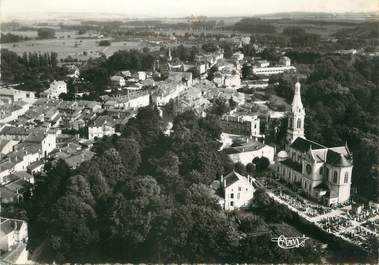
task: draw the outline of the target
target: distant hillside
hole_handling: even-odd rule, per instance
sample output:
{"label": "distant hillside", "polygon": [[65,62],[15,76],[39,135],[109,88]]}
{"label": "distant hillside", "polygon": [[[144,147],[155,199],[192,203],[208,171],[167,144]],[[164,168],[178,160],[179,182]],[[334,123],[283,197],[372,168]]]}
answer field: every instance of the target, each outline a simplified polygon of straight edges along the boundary
{"label": "distant hillside", "polygon": [[379,12],[359,13],[333,13],[313,12],[285,12],[281,13],[267,14],[257,15],[254,16],[257,17],[268,19],[302,19],[323,20],[375,20],[379,20]]}
{"label": "distant hillside", "polygon": [[348,28],[340,30],[334,34],[337,37],[361,38],[370,39],[375,38],[379,38],[379,21],[377,22],[368,22],[360,24],[355,27],[351,28]]}
{"label": "distant hillside", "polygon": [[274,33],[277,31],[276,30],[275,26],[271,25],[270,21],[257,18],[243,18],[243,19],[235,24],[233,28],[235,30],[248,33]]}

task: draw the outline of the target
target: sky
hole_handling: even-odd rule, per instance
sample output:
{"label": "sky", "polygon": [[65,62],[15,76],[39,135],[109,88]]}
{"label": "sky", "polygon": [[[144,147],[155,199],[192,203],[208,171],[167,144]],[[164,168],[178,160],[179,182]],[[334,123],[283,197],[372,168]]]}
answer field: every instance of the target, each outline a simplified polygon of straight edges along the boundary
{"label": "sky", "polygon": [[1,4],[1,16],[16,15],[22,13],[76,12],[97,13],[111,13],[124,14],[128,16],[178,17],[192,15],[221,16],[241,16],[259,14],[299,11],[320,12],[379,12],[379,0],[0,0]]}

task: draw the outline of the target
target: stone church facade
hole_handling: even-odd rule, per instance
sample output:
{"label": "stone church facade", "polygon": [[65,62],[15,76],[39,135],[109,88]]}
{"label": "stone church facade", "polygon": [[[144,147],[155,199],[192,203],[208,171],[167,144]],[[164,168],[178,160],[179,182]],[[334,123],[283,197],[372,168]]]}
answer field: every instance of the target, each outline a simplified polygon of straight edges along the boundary
{"label": "stone church facade", "polygon": [[276,165],[276,174],[288,183],[296,186],[308,195],[321,201],[329,205],[343,203],[349,200],[350,196],[350,192],[353,163],[352,155],[347,146],[342,146],[329,148],[307,139],[304,134],[304,129],[305,109],[302,104],[300,90],[301,85],[298,81],[295,86],[295,93],[292,104],[292,109],[288,116],[287,140],[286,153],[285,157],[281,156],[278,160]]}

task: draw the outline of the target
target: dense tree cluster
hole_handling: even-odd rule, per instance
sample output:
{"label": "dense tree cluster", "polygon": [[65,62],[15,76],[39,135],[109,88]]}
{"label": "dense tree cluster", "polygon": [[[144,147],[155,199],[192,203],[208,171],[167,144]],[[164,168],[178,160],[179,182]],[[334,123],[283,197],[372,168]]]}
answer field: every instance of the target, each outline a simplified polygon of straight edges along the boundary
{"label": "dense tree cluster", "polygon": [[207,42],[209,43],[205,43],[202,45],[202,49],[206,52],[211,53],[217,51],[219,48],[217,44],[213,42]]}
{"label": "dense tree cluster", "polygon": [[1,49],[1,74],[3,81],[11,83],[16,83],[20,84],[20,88],[29,90],[39,92],[47,88],[49,82],[55,79],[61,79],[66,73],[64,69],[57,66],[58,61],[56,52],[48,53],[25,53],[21,56],[19,56],[14,52],[5,49]]}
{"label": "dense tree cluster", "polygon": [[276,29],[274,25],[270,24],[270,22],[266,20],[264,20],[257,18],[245,18],[235,24],[234,26],[234,30],[251,33],[265,33],[267,34],[276,32]]}
{"label": "dense tree cluster", "polygon": [[101,46],[110,46],[111,44],[112,43],[108,40],[102,40],[98,42],[98,45]]}
{"label": "dense tree cluster", "polygon": [[289,26],[283,30],[282,34],[288,37],[288,44],[294,47],[312,47],[317,46],[320,40],[320,36],[316,34],[308,33],[306,32],[304,28],[299,27],[295,26]]}
{"label": "dense tree cluster", "polygon": [[[279,260],[296,261],[303,261],[306,257],[317,262],[317,257],[310,253],[304,254],[296,252],[286,254],[278,248],[272,248],[270,238],[274,235],[269,232],[255,236],[264,221],[258,217],[252,218],[226,213],[222,211],[212,190],[209,185],[223,173],[230,162],[218,149],[220,145],[218,141],[221,131],[217,121],[219,117],[210,115],[206,118],[199,118],[192,112],[185,112],[174,119],[173,132],[169,137],[161,133],[165,125],[155,107],[148,107],[140,110],[135,119],[130,121],[121,136],[107,137],[97,142],[94,148],[96,156],[76,170],[70,170],[62,160],[52,165],[46,164],[47,176],[41,177],[31,199],[25,202],[29,220],[29,246],[33,249],[44,241],[52,255],[46,259],[61,262],[107,261],[112,262],[245,262],[261,261],[274,262]],[[260,253],[265,248],[265,254]]]}
{"label": "dense tree cluster", "polygon": [[38,38],[41,39],[48,39],[55,38],[55,30],[51,28],[40,28],[37,30]]}
{"label": "dense tree cluster", "polygon": [[356,26],[352,28],[348,28],[342,29],[335,33],[335,36],[339,37],[352,38],[360,38],[369,39],[378,38],[379,36],[379,23],[374,21],[370,22],[367,22],[361,23]]}
{"label": "dense tree cluster", "polygon": [[172,54],[173,57],[177,57],[182,61],[186,62],[189,61],[193,61],[195,60],[195,56],[199,54],[199,48],[195,46],[190,47],[182,46],[184,45],[180,45],[173,49]]}
{"label": "dense tree cluster", "polygon": [[1,33],[1,36],[0,43],[10,43],[24,41],[29,40],[29,38],[25,36],[17,35],[11,33],[7,33],[5,34]]}

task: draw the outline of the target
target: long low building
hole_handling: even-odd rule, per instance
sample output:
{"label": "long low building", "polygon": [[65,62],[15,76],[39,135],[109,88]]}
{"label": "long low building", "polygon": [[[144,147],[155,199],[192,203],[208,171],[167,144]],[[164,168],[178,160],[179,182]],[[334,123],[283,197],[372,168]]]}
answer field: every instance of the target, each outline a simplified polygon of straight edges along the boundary
{"label": "long low building", "polygon": [[271,162],[269,163],[274,163],[275,149],[275,148],[269,145],[265,145],[259,142],[251,142],[242,146],[232,147],[224,149],[224,151],[233,162],[235,163],[239,162],[245,165],[252,162],[254,158],[259,157],[257,158],[265,157]]}
{"label": "long low building", "polygon": [[278,66],[274,67],[253,67],[252,72],[253,70],[253,74],[258,75],[270,75],[281,74],[285,72],[296,72],[296,68],[293,66]]}

